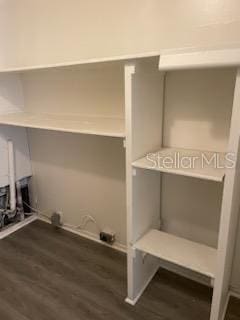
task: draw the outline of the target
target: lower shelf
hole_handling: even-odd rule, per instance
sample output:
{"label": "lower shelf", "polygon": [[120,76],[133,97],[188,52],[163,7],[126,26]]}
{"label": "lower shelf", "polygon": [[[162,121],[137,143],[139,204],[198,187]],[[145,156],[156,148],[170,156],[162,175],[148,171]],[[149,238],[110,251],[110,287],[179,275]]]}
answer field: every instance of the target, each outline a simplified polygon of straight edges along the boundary
{"label": "lower shelf", "polygon": [[183,267],[207,276],[211,278],[215,278],[215,271],[217,254],[217,250],[213,248],[169,234],[158,230],[152,229],[145,235],[134,244],[134,248],[143,252],[154,256]]}

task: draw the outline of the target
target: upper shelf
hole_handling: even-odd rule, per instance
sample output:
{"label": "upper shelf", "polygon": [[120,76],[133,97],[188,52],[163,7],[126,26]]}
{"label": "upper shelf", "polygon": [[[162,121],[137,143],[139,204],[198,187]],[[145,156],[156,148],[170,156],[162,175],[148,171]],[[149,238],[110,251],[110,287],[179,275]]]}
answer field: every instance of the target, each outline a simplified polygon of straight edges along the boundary
{"label": "upper shelf", "polygon": [[25,112],[19,112],[17,113],[12,113],[8,114],[0,115],[0,124],[18,126],[22,127],[43,129],[50,130],[67,132],[106,136],[115,137],[125,137],[124,120],[118,118],[96,117],[84,117],[79,115],[69,114],[45,114]]}
{"label": "upper shelf", "polygon": [[166,50],[160,51],[126,55],[97,58],[83,59],[76,61],[67,61],[63,62],[38,65],[4,68],[0,69],[0,73],[23,72],[34,70],[37,70],[53,68],[77,66],[83,65],[104,63],[113,62],[126,62],[148,58],[159,58],[159,70],[163,71],[172,70],[196,68],[219,67],[223,67],[240,66],[240,48],[219,49],[215,50],[211,49],[202,48],[197,51],[192,51],[190,52],[183,49],[180,51]]}
{"label": "upper shelf", "polygon": [[224,164],[225,154],[223,153],[217,153],[206,151],[172,148],[163,148],[156,152],[149,154],[142,158],[133,162],[133,167],[158,171],[162,172],[175,174],[192,177],[220,182],[222,182],[225,175],[225,169],[223,168]]}
{"label": "upper shelf", "polygon": [[0,69],[0,73],[1,73],[24,72],[37,70],[53,68],[70,67],[83,65],[98,64],[106,63],[111,62],[124,62],[147,58],[152,58],[156,57],[159,58],[160,54],[159,52],[149,52],[145,53],[142,53],[130,55],[113,56],[100,58],[96,58],[84,59],[76,61],[70,61],[48,64],[36,65],[30,66],[14,67],[10,68]]}
{"label": "upper shelf", "polygon": [[161,54],[159,62],[159,70],[164,71],[176,70],[187,69],[215,67],[229,67],[240,66],[240,49],[226,49],[224,50],[211,50],[207,51],[205,50],[197,52],[180,53],[172,54],[174,53],[165,54]]}

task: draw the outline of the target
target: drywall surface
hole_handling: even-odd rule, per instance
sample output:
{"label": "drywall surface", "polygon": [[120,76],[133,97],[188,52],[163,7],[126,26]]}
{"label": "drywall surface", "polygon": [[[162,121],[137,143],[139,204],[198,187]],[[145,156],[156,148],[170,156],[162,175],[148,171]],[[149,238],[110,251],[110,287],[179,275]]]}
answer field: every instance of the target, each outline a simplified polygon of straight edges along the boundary
{"label": "drywall surface", "polygon": [[221,206],[222,189],[222,185],[221,183],[170,174],[164,174],[162,181],[161,216],[162,226],[163,230],[188,239],[217,248],[218,235]]}
{"label": "drywall surface", "polygon": [[6,67],[54,63],[89,58],[124,55],[153,51],[158,51],[164,48],[193,47],[205,46],[234,45],[240,44],[240,0],[173,0],[169,1],[161,0],[104,0],[100,1],[94,0],[83,1],[79,0],[40,0],[36,1],[26,0],[0,0],[0,26],[1,44],[0,65]]}
{"label": "drywall surface", "polygon": [[63,133],[42,130],[28,129],[31,157],[34,174],[33,187],[35,196],[32,202],[48,216],[56,210],[63,212],[63,219],[65,223],[76,226],[81,225],[83,216],[90,214],[96,219],[98,226],[93,223],[88,223],[84,229],[94,234],[98,234],[100,229],[108,228],[116,232],[117,241],[121,244],[125,244],[126,234],[125,179],[125,152],[122,139],[97,136]]}
{"label": "drywall surface", "polygon": [[101,117],[120,118],[124,119],[124,70],[122,64],[118,63],[110,63],[108,64],[98,64],[74,67],[45,69],[23,73],[21,76],[23,86],[25,103],[25,111],[41,113],[64,114]]}
{"label": "drywall surface", "polygon": [[211,69],[184,71],[169,72],[166,76],[165,95],[164,130],[163,144],[167,147],[175,147],[189,149],[205,150],[216,152],[226,152],[228,144],[230,124],[231,120],[233,99],[236,75],[236,69],[226,68],[220,69]]}

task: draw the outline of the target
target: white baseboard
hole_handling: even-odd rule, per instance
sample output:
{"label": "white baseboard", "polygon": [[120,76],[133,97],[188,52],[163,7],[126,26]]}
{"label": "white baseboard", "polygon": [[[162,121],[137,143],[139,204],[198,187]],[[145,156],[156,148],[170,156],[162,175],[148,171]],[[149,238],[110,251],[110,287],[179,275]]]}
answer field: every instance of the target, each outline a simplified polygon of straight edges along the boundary
{"label": "white baseboard", "polygon": [[7,227],[1,231],[0,232],[0,240],[1,240],[6,237],[20,229],[34,221],[38,219],[38,215],[33,213],[30,217],[25,218],[24,220],[17,223],[9,226],[10,227]]}
{"label": "white baseboard", "polygon": [[[119,244],[121,243],[116,242],[112,245],[106,244],[108,243],[103,242],[99,239],[98,235],[94,234],[84,230],[76,229],[68,226],[64,226],[64,224],[61,228],[65,230],[80,236],[85,238],[96,242],[100,244],[114,249],[121,252],[126,253],[127,250],[125,245]],[[51,223],[50,220],[40,215],[38,216],[39,220],[40,220],[50,224]]]}

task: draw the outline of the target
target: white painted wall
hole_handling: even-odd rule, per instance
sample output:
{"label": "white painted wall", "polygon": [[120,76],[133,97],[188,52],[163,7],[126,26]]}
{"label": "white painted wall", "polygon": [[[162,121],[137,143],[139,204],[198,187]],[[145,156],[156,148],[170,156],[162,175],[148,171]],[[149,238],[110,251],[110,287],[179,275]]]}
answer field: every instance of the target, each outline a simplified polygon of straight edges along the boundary
{"label": "white painted wall", "polygon": [[[64,223],[76,226],[80,224],[83,215],[90,214],[95,218],[101,229],[108,228],[116,232],[117,243],[125,244],[126,234],[125,173],[125,152],[122,139],[53,132],[41,130],[28,130],[32,164],[34,172],[34,197],[35,205],[49,216],[56,210],[63,211]],[[71,114],[124,118],[124,69],[120,63],[106,64],[94,65],[35,71],[28,72],[21,75],[25,101],[25,110],[32,112]],[[84,229],[98,236],[99,230],[94,224],[88,223]]]}
{"label": "white painted wall", "polygon": [[0,66],[14,66],[53,63],[95,57],[101,57],[159,50],[163,48],[177,47],[216,46],[224,44],[235,45],[240,43],[240,0],[173,0],[169,1],[161,0],[90,0],[86,1],[76,0],[20,0],[0,0],[0,24],[1,46],[5,48],[0,53]]}
{"label": "white painted wall", "polygon": [[[0,67],[9,67],[70,61],[88,58],[156,51],[166,48],[214,46],[236,46],[240,44],[240,0],[174,0],[170,1],[160,0],[105,0],[101,1],[53,0],[32,1],[28,0],[0,0],[0,36],[1,41],[0,60]],[[79,145],[94,146],[96,142],[90,137],[76,136],[51,133],[50,138],[43,131],[31,130],[31,147],[36,175],[39,181],[39,202],[43,201],[43,193],[48,180],[51,188],[50,195],[64,194],[65,190],[70,188],[70,180],[66,179],[69,174],[73,179],[77,170],[71,172],[67,169],[69,164],[75,163],[71,157],[75,156],[81,161],[80,152],[75,150]],[[83,162],[79,162],[84,168],[88,165],[90,169],[85,177],[84,172],[78,173],[75,181],[76,185],[80,184],[83,190],[83,181],[89,181],[87,187],[94,190],[93,181],[101,175],[102,182],[110,181],[110,186],[116,188],[116,194],[110,193],[117,203],[118,207],[110,205],[107,210],[100,212],[102,205],[99,199],[99,209],[94,205],[92,209],[104,223],[107,222],[118,228],[119,239],[123,242],[125,238],[125,214],[120,204],[123,198],[123,168],[119,167],[120,174],[117,178],[112,176],[115,169],[107,173],[103,173],[99,167],[95,172],[97,176],[93,179],[91,172],[96,167],[84,158]],[[240,255],[237,249],[232,284],[240,290],[240,279],[238,275],[240,266]],[[114,149],[118,159],[124,161],[121,146],[112,141],[103,146],[101,151],[108,151],[107,144]],[[71,221],[77,222],[77,211],[78,203],[74,202],[77,196],[72,193]],[[69,153],[61,164],[58,157],[70,147]],[[118,213],[117,217],[121,222],[111,216],[111,224],[108,213],[114,210]],[[80,202],[91,199],[85,190]],[[44,199],[51,208],[59,204],[52,201]],[[67,188],[62,190],[60,180],[66,180]],[[60,203],[65,213],[68,203]],[[50,184],[53,179],[60,183],[55,186]],[[106,160],[102,154],[101,162]],[[92,152],[87,151],[89,158]],[[99,152],[96,157],[100,157]],[[239,235],[238,247],[240,242]]]}
{"label": "white painted wall", "polygon": [[[125,189],[125,153],[122,138],[114,138],[93,136],[77,134],[62,133],[42,130],[28,129],[29,136],[31,157],[34,174],[34,179],[33,184],[35,205],[47,215],[50,216],[53,211],[58,210],[63,212],[63,219],[65,223],[76,226],[80,225],[82,221],[81,217],[87,214],[91,214],[97,221],[100,228],[109,228],[116,233],[117,242],[121,244],[125,244],[126,234],[126,212]],[[93,234],[98,234],[99,230],[94,224],[90,223],[84,229]]]}
{"label": "white painted wall", "polygon": [[61,68],[54,68],[28,72],[21,74],[21,78],[24,92],[25,106],[25,111],[31,112],[50,113],[57,114],[55,113],[100,117],[124,118],[124,82],[123,65],[120,63],[112,63],[108,64],[97,64],[84,66]]}
{"label": "white painted wall", "polygon": [[232,68],[224,68],[222,69],[207,69],[197,71],[193,70],[170,72],[166,73],[165,98],[164,129],[163,145],[167,147],[176,147],[180,148],[204,150],[216,152],[226,152],[228,146],[230,122],[231,121],[233,97],[235,84],[236,73],[236,69]]}

